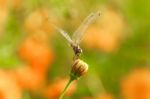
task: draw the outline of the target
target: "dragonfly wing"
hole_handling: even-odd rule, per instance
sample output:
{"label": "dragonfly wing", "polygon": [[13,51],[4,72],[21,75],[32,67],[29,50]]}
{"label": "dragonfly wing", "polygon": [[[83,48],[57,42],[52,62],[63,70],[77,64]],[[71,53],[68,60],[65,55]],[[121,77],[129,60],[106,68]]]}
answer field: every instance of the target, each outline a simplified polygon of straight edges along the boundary
{"label": "dragonfly wing", "polygon": [[84,35],[85,32],[88,27],[94,20],[95,18],[96,20],[96,17],[100,15],[100,12],[95,12],[97,13],[92,13],[85,18],[84,20],[74,33],[72,37],[72,40],[77,44],[79,44]]}
{"label": "dragonfly wing", "polygon": [[62,29],[55,26],[55,27],[63,37],[65,37],[70,44],[73,44],[73,42],[71,38],[68,34],[67,32],[66,32]]}

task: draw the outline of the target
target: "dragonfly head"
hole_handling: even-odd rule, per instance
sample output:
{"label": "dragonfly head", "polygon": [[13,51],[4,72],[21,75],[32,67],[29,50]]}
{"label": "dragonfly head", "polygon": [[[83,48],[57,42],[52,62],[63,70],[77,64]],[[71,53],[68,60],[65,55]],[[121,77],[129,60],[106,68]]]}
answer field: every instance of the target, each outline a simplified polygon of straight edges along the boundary
{"label": "dragonfly head", "polygon": [[77,46],[76,53],[74,54],[81,54],[82,52],[82,48],[81,50],[80,46]]}
{"label": "dragonfly head", "polygon": [[81,52],[82,54],[82,48],[81,50],[80,46],[72,46],[75,54],[76,56],[80,56]]}

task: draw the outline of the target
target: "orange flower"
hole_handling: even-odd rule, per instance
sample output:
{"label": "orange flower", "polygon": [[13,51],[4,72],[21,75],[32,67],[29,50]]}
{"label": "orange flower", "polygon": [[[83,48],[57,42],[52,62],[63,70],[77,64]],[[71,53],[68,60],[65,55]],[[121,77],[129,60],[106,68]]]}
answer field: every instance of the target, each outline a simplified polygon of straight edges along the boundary
{"label": "orange flower", "polygon": [[0,8],[7,8],[8,6],[8,0],[0,0]]}
{"label": "orange flower", "polygon": [[125,97],[125,99],[150,99],[150,69],[146,69],[142,68],[144,69],[140,68],[142,69],[137,69],[133,71],[122,80],[121,85],[121,89],[123,97]]}
{"label": "orange flower", "polygon": [[18,10],[21,6],[21,4],[22,0],[12,0],[12,5],[13,9]]}
{"label": "orange flower", "polygon": [[6,20],[8,16],[8,9],[4,9],[0,7],[0,25],[4,25],[4,23]]}
{"label": "orange flower", "polygon": [[19,55],[24,61],[28,63],[28,66],[24,67],[22,67],[19,69],[17,69],[15,75],[20,85],[24,88],[28,89],[33,90],[37,89],[43,85],[45,80],[46,75],[49,65],[50,64],[52,63],[54,58],[54,54],[52,50],[52,48],[50,48],[47,42],[48,42],[48,39],[47,34],[46,34],[41,31],[40,31],[35,34],[33,34],[26,38],[21,44],[19,48]]}
{"label": "orange flower", "polygon": [[97,23],[90,27],[89,28],[87,31],[86,36],[84,40],[85,45],[90,48],[97,48],[105,52],[113,52],[117,49],[119,44],[120,44],[120,40],[122,36],[124,26],[124,22],[122,17],[115,9],[108,7],[103,10],[101,15],[98,20]]}
{"label": "orange flower", "polygon": [[118,45],[119,39],[115,37],[117,36],[111,34],[107,31],[97,29],[99,28],[95,26],[96,27],[92,27],[88,29],[88,31],[84,40],[85,46],[89,48],[96,48],[101,50],[105,52],[112,52],[116,51],[117,47],[118,49]]}
{"label": "orange flower", "polygon": [[103,93],[98,95],[94,98],[97,99],[114,99],[114,96],[111,94],[105,93]]}
{"label": "orange flower", "polygon": [[8,72],[0,70],[0,99],[22,99],[22,95],[21,90],[19,86],[16,82],[16,81]]}
{"label": "orange flower", "polygon": [[[26,18],[25,23],[25,29],[30,33],[35,33],[36,31],[40,31],[39,30],[48,33],[46,32],[51,33],[52,33],[53,28],[52,25],[49,20],[49,13],[50,11],[48,9],[44,8],[40,8],[38,9],[33,12]],[[54,21],[56,19],[52,18],[54,19],[50,19]]]}
{"label": "orange flower", "polygon": [[21,1],[23,0],[0,0],[0,9],[6,10],[7,9],[8,10],[13,9],[14,10],[18,10],[20,8],[21,4]]}
{"label": "orange flower", "polygon": [[16,80],[21,87],[21,88],[31,90],[36,90],[42,87],[43,87],[44,84],[45,76],[43,73],[37,72],[29,66],[23,66],[25,67],[21,67],[15,70],[16,71],[11,71],[13,76],[17,79]]}
{"label": "orange flower", "polygon": [[33,36],[34,37],[30,37],[24,40],[20,47],[19,52],[20,57],[30,64],[33,68],[37,70],[44,71],[48,68],[48,65],[52,63],[54,56],[52,49],[53,48],[49,48],[47,43],[43,42],[44,41],[39,38],[37,38]]}
{"label": "orange flower", "polygon": [[[58,97],[59,96],[66,85],[69,79],[59,79],[55,81],[54,80],[53,84],[49,85],[45,91],[46,96],[47,96],[51,99],[57,99]],[[76,88],[76,82],[72,82],[68,89],[67,88],[66,95],[71,95],[75,92]]]}

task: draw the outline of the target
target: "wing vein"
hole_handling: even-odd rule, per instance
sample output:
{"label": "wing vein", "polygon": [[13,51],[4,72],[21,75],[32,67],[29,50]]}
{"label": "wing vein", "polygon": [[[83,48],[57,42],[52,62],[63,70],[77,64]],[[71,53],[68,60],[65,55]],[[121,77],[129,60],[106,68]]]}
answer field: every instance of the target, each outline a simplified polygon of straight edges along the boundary
{"label": "wing vein", "polygon": [[58,30],[61,35],[65,38],[66,38],[69,43],[72,44],[73,44],[73,42],[71,38],[68,33],[63,30],[64,29],[59,28],[56,26],[54,26],[56,30]]}
{"label": "wing vein", "polygon": [[92,13],[85,18],[84,20],[74,33],[72,37],[72,40],[77,44],[79,44],[83,37],[85,32],[88,27],[94,20],[95,18],[96,20],[96,17],[100,15],[100,12],[95,12],[97,13]]}

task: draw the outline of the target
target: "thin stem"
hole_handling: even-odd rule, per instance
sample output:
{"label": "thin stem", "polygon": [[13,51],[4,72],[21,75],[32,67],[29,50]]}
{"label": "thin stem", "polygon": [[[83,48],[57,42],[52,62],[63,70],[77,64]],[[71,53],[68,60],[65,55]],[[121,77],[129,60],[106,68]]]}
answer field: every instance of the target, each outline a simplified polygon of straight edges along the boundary
{"label": "thin stem", "polygon": [[70,79],[62,92],[59,98],[60,99],[62,99],[67,90],[67,88],[70,86],[71,82],[75,79],[70,78]]}

